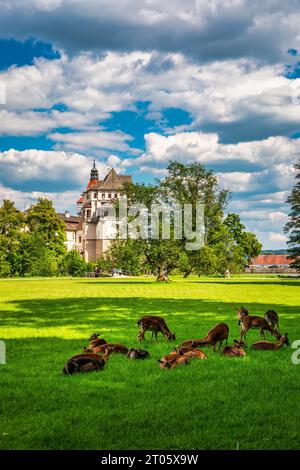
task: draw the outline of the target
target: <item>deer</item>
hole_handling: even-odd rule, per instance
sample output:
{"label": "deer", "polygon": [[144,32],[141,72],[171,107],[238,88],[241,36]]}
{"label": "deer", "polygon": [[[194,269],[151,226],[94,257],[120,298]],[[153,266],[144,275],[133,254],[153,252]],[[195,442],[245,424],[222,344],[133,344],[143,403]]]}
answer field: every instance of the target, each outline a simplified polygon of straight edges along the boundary
{"label": "deer", "polygon": [[[183,354],[183,356],[189,359],[196,358],[203,360],[207,359],[208,357],[202,350],[198,349],[189,349],[191,350],[186,350]],[[181,352],[179,349],[179,353]]]}
{"label": "deer", "polygon": [[234,345],[232,346],[225,346],[223,349],[222,354],[228,357],[242,357],[246,356],[246,352],[244,350],[247,346],[245,342],[242,340],[234,340]]}
{"label": "deer", "polygon": [[128,348],[122,344],[107,343],[103,345],[102,344],[100,352],[104,353],[107,357],[108,356],[111,354],[122,354],[127,355],[128,351]]}
{"label": "deer", "polygon": [[278,332],[279,330],[279,321],[278,314],[273,310],[269,310],[265,313],[264,317],[265,319],[273,329],[277,329]]}
{"label": "deer", "polygon": [[169,354],[165,356],[160,360],[158,360],[159,363],[161,368],[168,369],[172,369],[181,365],[186,365],[189,363],[189,359],[183,354],[178,353],[174,351]]}
{"label": "deer", "polygon": [[149,352],[145,350],[132,348],[128,351],[127,356],[130,359],[146,359],[150,357]]}
{"label": "deer", "polygon": [[248,316],[249,315],[249,311],[245,308],[242,305],[239,309],[238,307],[237,310],[238,324],[240,327],[241,320],[244,316]]}
{"label": "deer", "polygon": [[261,339],[265,339],[265,336],[264,331],[268,331],[272,334],[270,335],[276,336],[278,340],[279,339],[281,338],[281,334],[277,331],[272,328],[269,324],[263,317],[255,316],[244,316],[241,320],[241,328],[240,339],[246,338],[246,335],[249,329],[254,328],[260,329],[260,335]]}
{"label": "deer", "polygon": [[89,372],[93,371],[104,370],[103,369],[108,358],[107,357],[92,353],[84,353],[72,357],[67,361],[63,369],[63,373],[66,375],[71,375],[75,373],[84,372]]}
{"label": "deer", "polygon": [[164,319],[160,317],[154,316],[144,316],[139,319],[137,323],[140,329],[137,339],[141,341],[145,339],[145,332],[149,330],[153,332],[152,333],[151,340],[155,336],[156,341],[158,333],[162,333],[167,340],[171,341],[176,339],[176,335],[170,331]]}
{"label": "deer", "polygon": [[229,329],[228,325],[224,323],[218,324],[208,332],[207,336],[201,339],[190,340],[186,341],[181,344],[181,348],[186,349],[190,348],[191,349],[199,347],[197,346],[202,346],[211,345],[214,351],[216,350],[216,346],[219,342],[219,350],[222,344],[225,339],[227,346],[228,337],[229,333]]}
{"label": "deer", "polygon": [[289,345],[288,335],[286,332],[285,335],[281,336],[278,342],[266,341],[258,341],[254,343],[253,342],[252,348],[256,350],[277,350],[281,348],[284,344]]}

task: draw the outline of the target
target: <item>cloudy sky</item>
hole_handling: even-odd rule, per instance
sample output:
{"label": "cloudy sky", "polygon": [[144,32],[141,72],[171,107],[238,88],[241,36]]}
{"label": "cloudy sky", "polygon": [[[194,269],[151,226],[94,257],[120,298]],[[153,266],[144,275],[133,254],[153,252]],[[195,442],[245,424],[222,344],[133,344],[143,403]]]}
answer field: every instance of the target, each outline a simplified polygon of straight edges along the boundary
{"label": "cloudy sky", "polygon": [[238,212],[247,228],[255,232],[266,248],[286,248],[282,229],[287,219],[286,199],[292,187],[294,175],[292,164],[300,158],[300,49],[300,4],[298,0],[167,0],[0,0],[0,199],[7,198],[14,200],[19,208],[23,208],[40,195],[53,199],[58,210],[70,209],[75,213],[75,201],[88,180],[92,159],[96,159],[102,177],[111,166],[123,173],[131,173],[136,181],[152,182],[155,177],[163,177],[169,160],[175,159],[185,162],[199,161],[216,172],[222,185],[232,190],[232,202],[227,210]]}

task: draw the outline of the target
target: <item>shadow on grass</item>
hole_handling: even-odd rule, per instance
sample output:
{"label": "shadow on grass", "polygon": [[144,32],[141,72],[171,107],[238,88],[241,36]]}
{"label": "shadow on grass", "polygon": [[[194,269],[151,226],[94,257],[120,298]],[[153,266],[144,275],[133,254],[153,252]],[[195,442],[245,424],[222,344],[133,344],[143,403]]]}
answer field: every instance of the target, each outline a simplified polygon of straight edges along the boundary
{"label": "shadow on grass", "polygon": [[[236,313],[237,303],[233,302],[215,301],[203,299],[170,299],[135,297],[101,298],[78,298],[39,299],[11,301],[7,304],[14,306],[14,311],[0,312],[0,326],[37,328],[62,327],[76,329],[77,331],[84,330],[88,327],[109,329],[128,328],[128,320],[130,320],[132,327],[136,327],[137,319],[144,315],[154,315],[163,316],[169,322],[171,330],[178,320],[188,326],[188,322],[204,322],[211,321],[212,326],[218,321],[227,321],[233,324],[237,323]],[[300,310],[296,307],[279,304],[261,303],[252,302],[244,305],[252,315],[263,315],[270,307],[278,312],[279,316],[284,315],[286,319],[298,316]]]}

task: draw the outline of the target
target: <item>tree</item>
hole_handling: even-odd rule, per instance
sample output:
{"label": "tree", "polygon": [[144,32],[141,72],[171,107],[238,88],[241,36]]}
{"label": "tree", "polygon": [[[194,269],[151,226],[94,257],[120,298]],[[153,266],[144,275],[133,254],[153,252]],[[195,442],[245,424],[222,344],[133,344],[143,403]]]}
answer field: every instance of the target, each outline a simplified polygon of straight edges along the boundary
{"label": "tree", "polygon": [[289,222],[285,225],[284,231],[289,234],[288,247],[289,245],[288,253],[288,257],[295,261],[290,265],[300,271],[300,159],[299,162],[294,165],[296,172],[296,183],[291,193],[286,202],[290,205]]}
{"label": "tree", "polygon": [[59,269],[61,274],[69,275],[72,276],[77,277],[81,276],[85,273],[87,269],[87,265],[86,263],[81,257],[78,251],[74,249],[66,253],[61,262],[60,265]]}
{"label": "tree", "polygon": [[241,222],[240,219],[239,215],[233,213],[229,213],[226,218],[225,217],[224,223],[228,229],[233,239],[239,244],[241,240],[243,231],[244,231],[245,227]]}
{"label": "tree", "polygon": [[45,243],[43,238],[39,232],[26,232],[22,234],[18,255],[17,274],[21,276],[52,276],[57,274],[57,261],[55,255]]}
{"label": "tree", "polygon": [[245,226],[241,223],[239,215],[231,213],[227,215],[226,219],[224,220],[224,224],[227,228],[233,240],[235,241],[237,245],[241,247],[243,251],[246,263],[249,264],[251,263],[251,258],[257,256],[261,251],[262,247],[261,243],[257,239],[255,233],[245,231]]}
{"label": "tree", "polygon": [[239,244],[243,250],[245,258],[246,258],[247,262],[247,264],[250,264],[252,258],[259,255],[262,249],[262,245],[257,239],[255,234],[254,233],[245,231],[246,232],[242,232],[241,239]]}
{"label": "tree", "polygon": [[26,213],[26,224],[28,227],[29,231],[38,233],[45,244],[54,255],[55,257],[59,257],[65,254],[66,250],[64,243],[65,239],[65,229],[64,222],[59,217],[54,209],[52,201],[43,198],[39,198],[37,203],[29,208]]}
{"label": "tree", "polygon": [[2,205],[0,208],[0,276],[5,277],[3,276],[14,275],[16,272],[16,263],[22,230],[24,227],[24,218],[22,213],[14,207],[14,203],[8,200],[4,200]]}

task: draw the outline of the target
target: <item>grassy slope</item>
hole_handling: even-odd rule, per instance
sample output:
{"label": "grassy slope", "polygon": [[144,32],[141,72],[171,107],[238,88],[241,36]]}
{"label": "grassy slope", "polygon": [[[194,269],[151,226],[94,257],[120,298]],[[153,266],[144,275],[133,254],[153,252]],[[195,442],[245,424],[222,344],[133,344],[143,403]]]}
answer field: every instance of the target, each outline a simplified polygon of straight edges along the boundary
{"label": "grassy slope", "polygon": [[[180,342],[191,337],[201,337],[218,321],[226,321],[230,326],[232,341],[238,334],[235,306],[243,304],[254,314],[262,314],[269,308],[275,308],[280,316],[281,329],[289,332],[290,340],[300,339],[299,304],[300,282],[296,280],[264,279],[200,280],[193,278],[184,281],[178,278],[168,285],[159,285],[148,279],[116,280],[53,279],[0,281],[0,338],[7,341],[7,365],[0,365],[0,449],[235,449],[238,441],[240,449],[299,449],[300,435],[299,422],[300,368],[291,363],[291,347],[273,352],[255,352],[248,349],[249,355],[243,359],[224,358],[209,351],[208,361],[194,361],[188,366],[170,371],[160,370],[156,361],[172,347],[161,339],[157,344],[146,341],[145,345],[152,358],[146,362],[130,361],[121,356],[113,356],[103,372],[67,377],[61,376],[61,369],[66,359],[81,350],[91,332],[100,332],[107,340],[123,342],[129,346],[136,346],[136,320],[143,314],[162,314]],[[258,331],[251,331],[248,335],[249,342],[258,339]]]}

